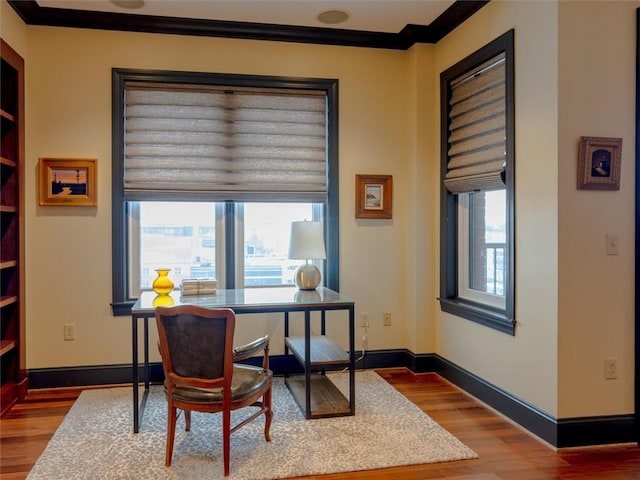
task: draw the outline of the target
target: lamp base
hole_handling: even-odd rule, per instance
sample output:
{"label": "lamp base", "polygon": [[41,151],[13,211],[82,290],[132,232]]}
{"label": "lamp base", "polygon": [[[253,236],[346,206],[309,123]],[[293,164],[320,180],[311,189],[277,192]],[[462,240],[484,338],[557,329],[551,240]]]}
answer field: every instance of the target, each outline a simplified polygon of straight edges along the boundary
{"label": "lamp base", "polygon": [[294,276],[294,284],[301,290],[314,290],[321,284],[321,274],[319,269],[314,264],[302,264],[296,270]]}

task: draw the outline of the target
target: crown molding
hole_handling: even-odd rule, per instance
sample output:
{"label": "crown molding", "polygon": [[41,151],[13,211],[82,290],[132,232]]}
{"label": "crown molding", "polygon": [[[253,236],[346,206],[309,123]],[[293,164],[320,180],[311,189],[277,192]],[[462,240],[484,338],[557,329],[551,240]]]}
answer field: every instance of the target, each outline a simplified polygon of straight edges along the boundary
{"label": "crown molding", "polygon": [[216,37],[361,47],[406,50],[417,43],[436,43],[490,1],[488,0],[458,0],[428,26],[408,24],[398,33],[375,32],[339,29],[211,20],[168,17],[44,7],[39,6],[35,0],[6,0],[26,24],[32,25],[124,31],[150,33]]}

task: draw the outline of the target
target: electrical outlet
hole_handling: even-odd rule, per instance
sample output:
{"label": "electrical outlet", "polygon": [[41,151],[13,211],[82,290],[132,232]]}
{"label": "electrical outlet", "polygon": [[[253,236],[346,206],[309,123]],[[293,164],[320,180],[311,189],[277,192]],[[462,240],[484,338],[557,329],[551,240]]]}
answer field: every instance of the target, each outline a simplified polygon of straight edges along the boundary
{"label": "electrical outlet", "polygon": [[383,315],[383,326],[390,326],[391,324],[391,313],[389,312],[384,312]]}
{"label": "electrical outlet", "polygon": [[66,341],[75,340],[75,324],[69,323],[71,324],[64,324],[63,328],[64,336],[64,340]]}
{"label": "electrical outlet", "polygon": [[605,367],[604,375],[605,379],[617,379],[617,358],[613,357],[607,357],[604,361],[604,369]]}
{"label": "electrical outlet", "polygon": [[361,323],[361,327],[366,328],[367,328],[370,326],[369,322],[370,318],[370,314],[368,312],[364,312],[360,314]]}

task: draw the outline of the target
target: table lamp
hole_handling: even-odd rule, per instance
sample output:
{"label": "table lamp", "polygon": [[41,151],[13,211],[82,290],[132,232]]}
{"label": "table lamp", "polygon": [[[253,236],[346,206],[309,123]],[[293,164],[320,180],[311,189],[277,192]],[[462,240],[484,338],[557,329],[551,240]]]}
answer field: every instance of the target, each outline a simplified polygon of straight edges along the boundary
{"label": "table lamp", "polygon": [[314,265],[309,263],[309,260],[317,260],[326,258],[325,248],[324,244],[322,223],[315,221],[298,221],[291,224],[291,232],[288,258],[307,261],[296,269],[294,277],[294,282],[297,287],[302,290],[315,290],[321,281],[321,274],[319,269]]}

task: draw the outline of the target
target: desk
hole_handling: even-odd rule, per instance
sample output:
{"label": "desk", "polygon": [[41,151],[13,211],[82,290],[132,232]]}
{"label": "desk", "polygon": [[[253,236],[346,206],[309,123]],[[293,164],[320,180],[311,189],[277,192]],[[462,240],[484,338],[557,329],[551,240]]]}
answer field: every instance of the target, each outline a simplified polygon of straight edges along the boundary
{"label": "desk", "polygon": [[[260,288],[225,290],[217,290],[215,295],[204,295],[182,296],[178,290],[171,293],[164,304],[182,305],[186,304],[203,306],[213,308],[231,308],[237,314],[280,312],[284,314],[285,357],[292,353],[304,367],[304,375],[294,376],[285,375],[286,383],[307,419],[330,416],[353,415],[355,411],[355,384],[354,301],[324,287],[311,291],[302,291],[295,288]],[[155,318],[155,308],[154,301],[157,297],[154,292],[143,292],[131,309],[132,331],[133,432],[138,433],[149,390],[149,318]],[[333,370],[349,367],[349,400],[345,405],[332,406],[328,411],[314,401],[312,387],[316,379],[323,379],[325,370]],[[335,344],[325,336],[325,313],[331,310],[347,310],[349,319],[349,351],[335,357],[327,357],[327,353],[338,353]],[[143,372],[145,388],[141,402],[139,396],[139,372],[138,341],[139,319],[143,324],[144,365]],[[304,337],[289,337],[289,312],[304,312]],[[321,336],[311,336],[311,311],[319,311],[321,315]],[[312,370],[321,370],[321,375],[312,374]],[[324,382],[320,382],[323,390],[322,395],[326,395]]]}

